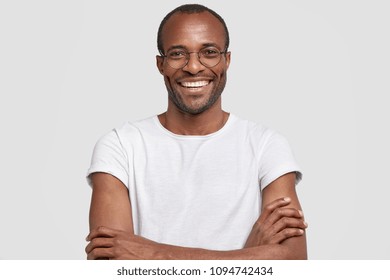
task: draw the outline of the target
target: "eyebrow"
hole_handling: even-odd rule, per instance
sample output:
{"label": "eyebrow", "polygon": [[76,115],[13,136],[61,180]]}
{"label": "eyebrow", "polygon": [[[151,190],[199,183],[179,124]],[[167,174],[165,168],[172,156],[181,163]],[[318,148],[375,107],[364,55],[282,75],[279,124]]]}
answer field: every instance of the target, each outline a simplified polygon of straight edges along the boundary
{"label": "eyebrow", "polygon": [[[167,52],[168,52],[173,49],[182,49],[189,50],[183,45],[174,45],[169,48],[168,48]],[[204,43],[203,45],[202,43],[202,48],[209,47],[213,47],[220,48],[217,44],[213,43]]]}

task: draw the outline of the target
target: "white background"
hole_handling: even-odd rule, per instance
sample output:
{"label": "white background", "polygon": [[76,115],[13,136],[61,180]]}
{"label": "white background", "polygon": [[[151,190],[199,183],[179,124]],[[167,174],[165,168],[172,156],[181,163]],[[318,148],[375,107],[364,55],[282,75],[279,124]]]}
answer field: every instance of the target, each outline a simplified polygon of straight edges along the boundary
{"label": "white background", "polygon": [[[310,259],[390,259],[389,188],[388,172],[390,151],[389,114],[390,72],[389,5],[387,1],[332,0],[324,1],[216,1],[197,1],[215,10],[224,17],[230,30],[232,59],[227,86],[223,96],[225,110],[272,127],[287,137],[304,172],[304,180],[297,186],[308,224],[308,249]],[[94,144],[100,136],[127,120],[137,120],[165,111],[167,98],[163,80],[155,66],[157,28],[164,15],[184,1],[75,1],[9,1],[0,1],[0,259],[84,259],[85,236],[88,232],[88,214],[91,191],[85,179]]]}

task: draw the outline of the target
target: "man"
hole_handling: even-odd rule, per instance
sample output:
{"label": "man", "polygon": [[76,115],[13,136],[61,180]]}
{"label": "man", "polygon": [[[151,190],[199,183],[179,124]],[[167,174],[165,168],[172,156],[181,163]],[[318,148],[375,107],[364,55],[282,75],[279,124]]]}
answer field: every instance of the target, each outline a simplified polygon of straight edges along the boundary
{"label": "man", "polygon": [[224,20],[212,10],[200,5],[184,5],[170,12],[161,23],[158,34],[158,47],[161,55],[157,56],[157,66],[164,79],[168,94],[168,108],[165,113],[148,119],[126,124],[102,137],[96,145],[87,178],[93,189],[90,213],[90,233],[86,250],[89,259],[307,259],[305,235],[306,226],[295,189],[296,182],[300,180],[301,175],[285,139],[273,131],[262,126],[239,118],[222,110],[221,95],[225,86],[231,54],[228,50],[229,34]]}

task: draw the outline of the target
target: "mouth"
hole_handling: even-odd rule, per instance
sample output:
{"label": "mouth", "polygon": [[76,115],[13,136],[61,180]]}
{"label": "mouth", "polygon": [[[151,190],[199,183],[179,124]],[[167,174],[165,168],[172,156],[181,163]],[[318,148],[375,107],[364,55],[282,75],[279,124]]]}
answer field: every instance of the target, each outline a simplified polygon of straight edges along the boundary
{"label": "mouth", "polygon": [[183,87],[192,89],[196,89],[204,87],[210,84],[210,80],[201,80],[199,81],[187,81],[179,82],[179,84]]}

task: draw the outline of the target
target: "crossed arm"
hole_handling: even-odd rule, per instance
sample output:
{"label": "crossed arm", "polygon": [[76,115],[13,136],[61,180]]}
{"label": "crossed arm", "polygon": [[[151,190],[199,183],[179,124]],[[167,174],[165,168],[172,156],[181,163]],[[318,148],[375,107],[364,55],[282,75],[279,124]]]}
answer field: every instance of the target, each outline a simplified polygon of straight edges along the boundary
{"label": "crossed arm", "polygon": [[188,248],[158,243],[134,234],[130,201],[128,191],[120,180],[106,173],[93,173],[92,177],[93,189],[90,212],[90,232],[87,238],[88,244],[86,248],[87,259],[307,259],[305,231],[306,225],[295,189],[295,173],[289,173],[280,177],[264,189],[262,195],[262,202],[263,208],[260,216],[254,225],[243,249],[227,251],[217,251],[198,248]]}

